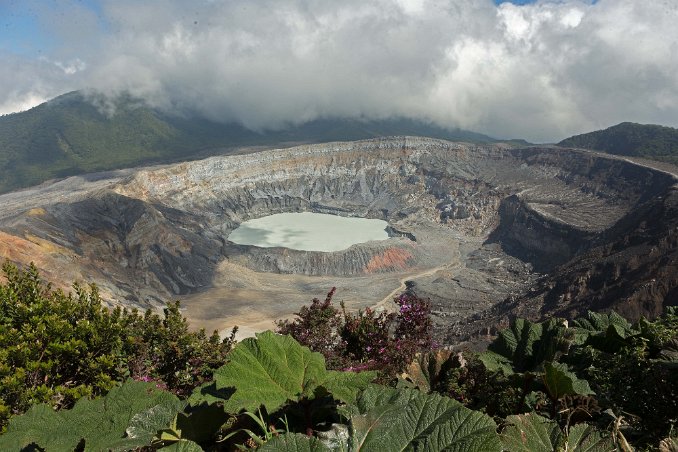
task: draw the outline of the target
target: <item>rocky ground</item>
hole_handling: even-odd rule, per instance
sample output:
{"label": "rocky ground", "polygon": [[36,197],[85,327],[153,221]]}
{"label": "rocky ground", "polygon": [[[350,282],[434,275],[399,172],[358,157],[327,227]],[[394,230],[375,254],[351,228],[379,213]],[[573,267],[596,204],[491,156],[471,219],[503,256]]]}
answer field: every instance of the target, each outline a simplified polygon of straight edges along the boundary
{"label": "rocky ground", "polygon": [[[49,279],[65,287],[75,280],[94,281],[111,304],[159,309],[169,300],[179,298],[194,326],[225,330],[238,323],[245,333],[269,327],[275,319],[288,317],[314,297],[323,297],[331,287],[338,287],[336,299],[352,309],[378,305],[388,307],[393,296],[407,287],[432,300],[438,336],[449,343],[488,333],[512,316],[573,315],[588,308],[621,310],[631,316],[656,315],[663,305],[677,303],[676,177],[669,170],[586,151],[545,147],[516,149],[501,145],[475,145],[422,138],[400,137],[385,139],[312,145],[69,179],[0,196],[0,254],[23,265],[33,260]],[[327,253],[241,246],[227,241],[228,234],[243,221],[273,213],[307,211],[385,219],[389,224],[389,240],[355,245],[344,251]]]}

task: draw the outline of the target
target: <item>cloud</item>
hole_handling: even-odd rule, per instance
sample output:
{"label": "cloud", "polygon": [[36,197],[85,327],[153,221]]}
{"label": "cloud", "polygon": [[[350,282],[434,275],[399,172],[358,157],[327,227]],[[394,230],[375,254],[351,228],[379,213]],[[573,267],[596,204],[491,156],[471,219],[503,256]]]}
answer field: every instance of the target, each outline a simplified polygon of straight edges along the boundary
{"label": "cloud", "polygon": [[[77,73],[84,69],[84,62],[77,60],[63,62],[59,61],[52,61],[44,57],[34,60],[28,59],[5,53],[0,53],[0,59],[3,63],[0,67],[0,84],[3,88],[0,92],[0,115],[28,109],[64,92],[64,80],[69,77],[75,82],[78,77]],[[79,82],[84,83],[84,79]]]}
{"label": "cloud", "polygon": [[[102,3],[98,27],[88,13],[77,10],[87,36],[77,36],[68,21],[54,26],[63,43],[51,62],[22,63],[33,84],[8,80],[15,98],[62,89],[93,88],[112,94],[129,91],[168,111],[197,113],[219,121],[237,121],[254,129],[278,128],[322,117],[383,118],[397,116],[417,118],[446,127],[461,127],[501,137],[521,137],[537,141],[550,141],[627,120],[678,125],[678,6],[671,2],[643,2],[639,0],[601,0],[595,3],[577,0],[541,1],[520,7],[506,2],[497,7],[491,0],[343,0],[302,0],[160,1],[112,0]],[[12,96],[0,95],[0,108],[11,103]]]}

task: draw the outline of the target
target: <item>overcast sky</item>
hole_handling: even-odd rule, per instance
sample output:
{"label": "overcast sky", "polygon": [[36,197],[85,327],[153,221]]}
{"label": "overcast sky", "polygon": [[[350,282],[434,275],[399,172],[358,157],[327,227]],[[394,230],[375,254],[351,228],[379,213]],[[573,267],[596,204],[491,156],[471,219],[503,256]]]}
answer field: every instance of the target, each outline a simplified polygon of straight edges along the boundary
{"label": "overcast sky", "polygon": [[678,126],[678,0],[570,0],[503,3],[498,5],[491,0],[40,0],[0,0],[0,114],[23,110],[62,93],[78,89],[97,89],[112,94],[128,91],[147,100],[151,105],[173,111],[198,113],[219,121],[238,121],[253,129],[277,128],[318,118],[335,117],[383,118],[402,116],[421,119],[445,127],[460,127],[504,138],[520,137],[533,141],[552,141],[626,121]]}

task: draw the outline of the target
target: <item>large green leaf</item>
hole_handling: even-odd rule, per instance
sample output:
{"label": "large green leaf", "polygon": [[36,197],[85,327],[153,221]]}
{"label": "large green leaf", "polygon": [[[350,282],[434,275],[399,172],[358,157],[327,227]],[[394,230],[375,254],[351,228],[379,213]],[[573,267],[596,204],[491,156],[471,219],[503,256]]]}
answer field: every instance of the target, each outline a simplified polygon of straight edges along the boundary
{"label": "large green leaf", "polygon": [[197,406],[203,404],[209,404],[222,403],[232,395],[234,391],[233,388],[222,389],[218,390],[215,381],[210,381],[198,387],[193,390],[192,394],[188,397],[187,402],[192,406]]}
{"label": "large green leaf", "polygon": [[143,418],[146,425],[155,423],[155,415],[162,422],[169,416],[173,417],[184,405],[173,394],[163,391],[157,390],[153,384],[129,380],[120,387],[112,389],[106,397],[94,400],[80,399],[72,409],[55,412],[49,406],[42,404],[33,406],[26,414],[13,418],[10,423],[6,434],[0,436],[0,450],[19,450],[31,444],[35,444],[47,450],[73,450],[80,444],[84,444],[86,451],[113,450],[125,450],[149,444],[155,432],[141,429],[134,431],[134,437],[127,436],[126,430],[135,416]]}
{"label": "large green leaf", "polygon": [[559,399],[566,395],[587,395],[594,394],[586,380],[580,379],[573,373],[568,370],[567,365],[560,363],[553,363],[547,362],[544,366],[544,372],[542,378],[548,393],[552,399]]}
{"label": "large green leaf", "polygon": [[177,416],[177,412],[183,409],[183,405],[175,404],[159,404],[149,409],[136,414],[132,417],[126,430],[127,437],[132,438],[144,439],[153,438],[156,432],[168,426]]}
{"label": "large green leaf", "polygon": [[587,317],[578,319],[573,322],[572,329],[574,330],[577,344],[587,344],[604,351],[615,352],[627,344],[627,338],[638,333],[628,321],[615,312],[607,313],[600,313],[588,312]]}
{"label": "large green leaf", "polygon": [[557,353],[565,348],[569,339],[565,333],[566,329],[558,319],[553,319],[540,323],[534,323],[524,319],[517,319],[510,327],[501,331],[498,336],[488,347],[488,351],[480,354],[479,357],[488,370],[495,371],[501,371],[507,374],[515,372],[525,372],[537,370],[542,362],[553,360]]}
{"label": "large green leaf", "polygon": [[611,452],[617,450],[609,434],[597,430],[593,427],[585,424],[579,424],[569,429],[569,435],[565,436],[556,422],[532,413],[523,415],[511,416],[506,419],[508,424],[500,436],[505,450],[511,452],[554,452],[558,451],[579,452]]}
{"label": "large green leaf", "polygon": [[379,386],[371,386],[360,395],[351,417],[351,435],[350,442],[352,451],[384,451],[407,450],[437,451],[444,450],[464,452],[501,450],[501,446],[496,430],[496,425],[490,417],[482,413],[470,410],[454,400],[437,394],[426,394],[414,389],[396,389]]}
{"label": "large green leaf", "polygon": [[502,442],[506,450],[512,452],[551,452],[556,451],[558,446],[562,439],[562,433],[557,423],[533,413],[524,415],[508,416],[507,421],[508,425],[504,430],[501,435]]}
{"label": "large green leaf", "polygon": [[182,439],[186,439],[201,443],[208,441],[214,437],[215,433],[219,431],[221,427],[229,421],[230,416],[224,412],[223,408],[217,405],[210,405],[204,404],[199,406],[190,408],[190,412],[182,412],[177,414],[175,425]]}
{"label": "large green leaf", "polygon": [[586,317],[581,317],[573,321],[571,327],[591,334],[595,334],[605,332],[610,325],[615,325],[623,329],[628,331],[632,330],[631,324],[624,318],[615,312],[605,313],[597,313],[589,311]]}
{"label": "large green leaf", "polygon": [[569,429],[567,440],[567,451],[580,452],[612,452],[617,450],[610,433],[600,431],[589,425],[585,424],[579,424]]}
{"label": "large green leaf", "polygon": [[287,433],[283,435],[278,436],[267,442],[257,450],[263,452],[330,452],[329,448],[316,438],[300,434]]}
{"label": "large green leaf", "polygon": [[209,393],[209,397],[218,397],[219,391],[233,392],[225,402],[225,409],[230,412],[238,412],[244,410],[253,411],[263,405],[268,412],[272,413],[288,401],[298,401],[305,398],[312,399],[318,395],[330,394],[338,400],[345,402],[353,402],[358,392],[366,387],[377,375],[373,372],[357,373],[326,371],[324,358],[320,353],[312,352],[306,347],[302,346],[290,336],[284,336],[269,331],[257,334],[256,338],[248,338],[239,343],[228,355],[228,362],[214,373],[215,387]]}
{"label": "large green leaf", "polygon": [[430,392],[438,387],[451,369],[461,366],[464,359],[460,352],[456,353],[450,350],[440,349],[426,353],[417,353],[414,359],[400,376],[398,383],[398,387],[414,387],[418,388],[424,392]]}

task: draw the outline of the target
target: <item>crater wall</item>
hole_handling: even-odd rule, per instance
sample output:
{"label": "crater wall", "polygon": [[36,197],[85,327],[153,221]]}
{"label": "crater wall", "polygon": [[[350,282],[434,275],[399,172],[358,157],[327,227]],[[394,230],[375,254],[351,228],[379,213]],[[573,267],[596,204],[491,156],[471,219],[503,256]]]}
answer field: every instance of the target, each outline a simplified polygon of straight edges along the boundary
{"label": "crater wall", "polygon": [[[676,180],[674,175],[621,159],[579,150],[545,147],[518,149],[503,145],[476,145],[413,137],[396,137],[387,139],[313,145],[119,172],[94,178],[71,178],[54,184],[0,196],[0,241],[31,244],[31,259],[44,264],[50,277],[64,284],[80,279],[96,282],[112,303],[154,308],[173,298],[183,295],[205,313],[195,321],[207,324],[210,305],[218,320],[274,305],[269,316],[289,315],[301,304],[338,284],[355,307],[386,303],[394,293],[408,285],[433,298],[441,328],[521,297],[527,301],[536,289],[551,294],[541,298],[553,300],[569,290],[555,283],[548,290],[538,283],[601,247],[625,247],[620,238],[643,222],[638,213],[651,211],[649,205],[672,191]],[[275,213],[309,211],[384,219],[390,224],[391,239],[360,244],[340,252],[326,253],[240,246],[227,241],[228,234],[245,220]],[[656,298],[676,296],[675,282],[662,287]],[[272,281],[286,286],[278,289],[289,302],[269,300],[276,293]],[[29,256],[12,254],[9,258],[26,264]],[[53,266],[61,265],[65,270],[54,272]]]}

